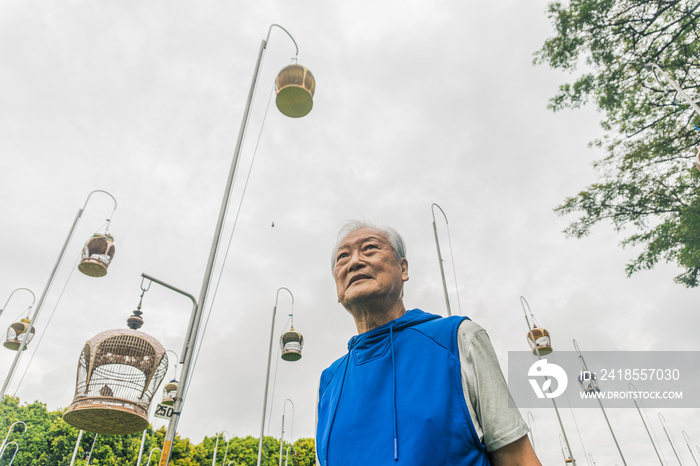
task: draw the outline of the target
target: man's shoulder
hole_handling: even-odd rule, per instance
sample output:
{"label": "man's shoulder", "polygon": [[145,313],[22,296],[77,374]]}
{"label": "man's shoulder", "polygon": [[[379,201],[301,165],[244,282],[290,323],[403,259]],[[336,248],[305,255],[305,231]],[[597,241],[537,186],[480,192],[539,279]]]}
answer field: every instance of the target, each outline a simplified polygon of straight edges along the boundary
{"label": "man's shoulder", "polygon": [[464,322],[471,322],[468,317],[462,316],[455,316],[443,317],[436,318],[419,323],[409,328],[416,331],[440,345],[455,353],[456,348],[456,336],[458,331],[462,326]]}
{"label": "man's shoulder", "polygon": [[327,368],[322,372],[320,382],[321,392],[328,385],[333,378],[337,372],[342,363],[346,360],[348,354],[346,354],[341,357],[335,361]]}

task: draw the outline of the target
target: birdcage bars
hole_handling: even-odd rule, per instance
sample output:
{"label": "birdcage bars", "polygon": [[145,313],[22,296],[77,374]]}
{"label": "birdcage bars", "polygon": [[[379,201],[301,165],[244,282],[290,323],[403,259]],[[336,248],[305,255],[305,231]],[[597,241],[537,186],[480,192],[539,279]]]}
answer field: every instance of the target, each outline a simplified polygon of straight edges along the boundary
{"label": "birdcage bars", "polygon": [[86,243],[83,249],[80,263],[78,267],[79,271],[86,275],[93,277],[101,277],[107,275],[107,269],[114,257],[115,252],[114,239],[110,233],[95,233]]}
{"label": "birdcage bars", "polygon": [[67,423],[85,430],[110,435],[123,435],[140,431],[148,427],[148,411],[152,398],[166,374],[168,364],[165,350],[156,339],[142,332],[131,329],[116,329],[102,332],[87,342],[80,356],[78,367],[75,396],[64,417]]}

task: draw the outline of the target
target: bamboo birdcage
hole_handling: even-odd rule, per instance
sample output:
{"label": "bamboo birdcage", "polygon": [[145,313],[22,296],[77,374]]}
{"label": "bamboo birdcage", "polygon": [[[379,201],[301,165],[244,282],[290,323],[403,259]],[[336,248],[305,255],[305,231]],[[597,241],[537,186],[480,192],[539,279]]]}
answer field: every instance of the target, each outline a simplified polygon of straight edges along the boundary
{"label": "bamboo birdcage", "polygon": [[107,275],[107,269],[114,257],[115,252],[114,239],[109,233],[100,234],[96,232],[85,244],[78,269],[84,274],[93,277],[101,277]]}
{"label": "bamboo birdcage", "polygon": [[276,100],[276,104],[281,113],[292,118],[298,118],[307,115],[311,110],[313,106],[313,98],[315,90],[315,79],[310,71],[305,67],[297,64],[293,64],[286,67],[280,71],[275,81],[275,86],[277,95]]}
{"label": "bamboo birdcage", "polygon": [[24,349],[26,351],[28,343],[33,339],[35,333],[35,328],[33,327],[31,331],[27,332],[31,322],[29,318],[22,318],[21,320],[10,325],[7,331],[5,342],[2,344],[7,348],[16,351],[18,351],[23,340],[27,340]]}
{"label": "bamboo birdcage", "polygon": [[[103,331],[87,341],[79,358],[75,396],[63,418],[66,422],[80,429],[107,435],[124,435],[141,431],[148,427],[148,412],[151,401],[166,374],[168,362],[165,348],[153,337],[134,328]],[[134,320],[130,319],[130,326]]]}
{"label": "bamboo birdcage", "polygon": [[173,379],[165,385],[163,391],[163,398],[161,402],[162,405],[170,406],[174,405],[175,398],[179,384],[176,379]]}
{"label": "bamboo birdcage", "polygon": [[280,339],[281,358],[286,361],[296,361],[302,358],[301,351],[303,347],[303,337],[300,333],[295,331],[293,325],[289,331],[283,334]]}
{"label": "bamboo birdcage", "polygon": [[527,341],[534,354],[545,355],[550,354],[553,350],[551,346],[551,339],[549,333],[546,329],[533,326],[532,331],[527,333]]}

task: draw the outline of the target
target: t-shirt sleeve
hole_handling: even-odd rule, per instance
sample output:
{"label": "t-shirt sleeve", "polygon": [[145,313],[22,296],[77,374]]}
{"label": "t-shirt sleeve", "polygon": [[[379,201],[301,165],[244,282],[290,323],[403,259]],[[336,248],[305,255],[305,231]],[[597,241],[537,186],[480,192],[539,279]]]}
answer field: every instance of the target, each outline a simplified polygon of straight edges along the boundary
{"label": "t-shirt sleeve", "polygon": [[475,428],[487,451],[493,451],[503,447],[527,435],[529,430],[519,411],[513,402],[495,352],[486,331],[477,324],[466,319],[458,328],[458,342],[464,395]]}

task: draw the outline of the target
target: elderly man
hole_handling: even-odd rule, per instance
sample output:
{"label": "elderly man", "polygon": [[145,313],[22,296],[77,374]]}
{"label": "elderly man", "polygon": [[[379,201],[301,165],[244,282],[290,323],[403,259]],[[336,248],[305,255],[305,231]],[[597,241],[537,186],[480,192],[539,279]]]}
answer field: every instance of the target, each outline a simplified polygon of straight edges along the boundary
{"label": "elderly man", "polygon": [[403,283],[409,279],[404,241],[395,230],[355,221],[347,224],[340,231],[332,260],[338,300],[354,318],[358,334],[349,341],[349,352],[323,372],[320,382],[316,439],[317,460],[322,466],[403,464],[436,466],[445,465],[540,465],[527,436],[527,426],[512,402],[492,346],[484,330],[464,316],[444,318],[415,309],[406,311],[403,301]]}

